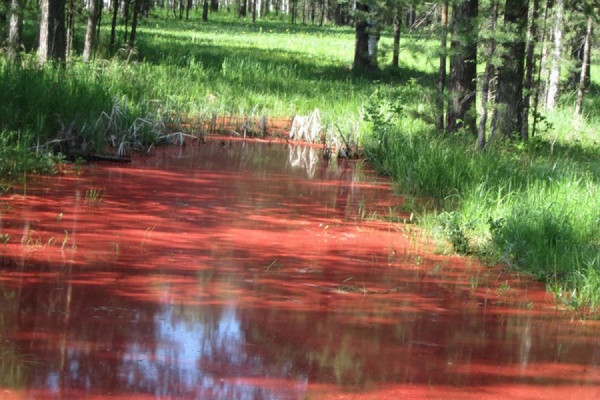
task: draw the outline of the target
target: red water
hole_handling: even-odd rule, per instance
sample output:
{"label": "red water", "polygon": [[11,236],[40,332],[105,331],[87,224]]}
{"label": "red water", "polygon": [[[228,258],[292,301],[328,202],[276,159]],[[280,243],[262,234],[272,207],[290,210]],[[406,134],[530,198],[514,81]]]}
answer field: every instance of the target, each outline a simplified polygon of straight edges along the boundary
{"label": "red water", "polygon": [[382,221],[393,209],[400,211],[402,200],[392,195],[387,181],[376,177],[360,162],[322,162],[318,149],[287,147],[264,142],[214,141],[198,146],[165,149],[127,165],[106,164],[64,171],[59,177],[33,179],[1,200],[0,341],[0,399],[550,399],[600,399],[600,326],[596,321],[556,307],[541,285],[465,259],[435,254],[415,233],[414,227]]}

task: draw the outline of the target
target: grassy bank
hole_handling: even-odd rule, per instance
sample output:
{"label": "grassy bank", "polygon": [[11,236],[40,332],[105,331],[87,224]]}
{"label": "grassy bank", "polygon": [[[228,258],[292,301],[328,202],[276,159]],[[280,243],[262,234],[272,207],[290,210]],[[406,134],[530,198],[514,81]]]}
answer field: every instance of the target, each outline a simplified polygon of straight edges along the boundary
{"label": "grassy bank", "polygon": [[[426,208],[415,209],[421,212],[421,221],[441,243],[447,243],[452,251],[476,256],[491,264],[501,263],[544,282],[555,295],[557,301],[571,307],[589,306],[595,309],[600,305],[600,171],[596,132],[599,125],[572,118],[567,106],[550,116],[548,123],[555,127],[542,132],[527,143],[494,143],[484,152],[476,151],[474,137],[437,137],[432,125],[413,117],[419,110],[397,104],[397,98],[406,97],[407,91],[404,87],[404,96],[393,95],[374,99],[369,116],[372,134],[365,143],[367,154],[380,170],[390,175],[397,182],[399,192],[419,198],[430,198]],[[414,87],[413,97],[427,90]]]}
{"label": "grassy bank", "polygon": [[[210,23],[201,23],[197,14],[188,22],[152,16],[139,25],[137,47],[132,54],[119,50],[114,57],[101,48],[96,60],[86,65],[74,59],[65,68],[37,67],[33,56],[26,54],[20,67],[9,66],[0,57],[0,91],[7,100],[0,104],[0,174],[14,178],[29,172],[51,172],[57,158],[48,151],[68,131],[77,131],[91,147],[102,150],[109,142],[124,150],[150,145],[165,137],[184,119],[209,120],[214,116],[291,117],[319,108],[326,129],[349,131],[361,121],[361,137],[367,156],[384,172],[397,182],[399,193],[415,198],[427,198],[431,207],[421,213],[421,220],[442,243],[449,243],[453,251],[475,255],[491,263],[502,263],[546,282],[559,301],[571,306],[600,306],[600,207],[597,133],[600,123],[590,118],[575,121],[571,116],[568,95],[562,108],[549,116],[540,133],[528,143],[495,143],[484,152],[476,152],[474,137],[437,137],[433,124],[436,67],[435,44],[415,36],[403,35],[400,69],[389,69],[391,38],[388,32],[382,36],[382,73],[365,78],[350,73],[354,48],[354,34],[351,28],[301,26],[278,21],[262,21],[255,24],[223,14],[212,14]],[[33,25],[26,24],[26,49],[35,41]],[[593,110],[600,96],[587,98],[586,109]],[[107,25],[102,27],[101,44],[108,40]]]}

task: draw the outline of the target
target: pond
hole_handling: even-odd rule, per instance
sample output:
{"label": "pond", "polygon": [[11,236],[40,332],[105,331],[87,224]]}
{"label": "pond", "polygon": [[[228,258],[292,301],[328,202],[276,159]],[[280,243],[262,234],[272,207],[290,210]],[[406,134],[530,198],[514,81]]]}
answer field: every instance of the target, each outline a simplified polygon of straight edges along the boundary
{"label": "pond", "polygon": [[127,165],[109,163],[69,168],[56,177],[29,177],[27,183],[0,198],[0,297],[0,399],[434,399],[497,399],[600,398],[600,323],[559,308],[541,284],[467,259],[443,254],[423,240],[413,225],[396,221],[411,217],[401,198],[393,194],[389,182],[373,173],[363,161],[323,161],[320,149],[259,141],[216,139],[203,144],[157,149],[151,156],[140,156]]}

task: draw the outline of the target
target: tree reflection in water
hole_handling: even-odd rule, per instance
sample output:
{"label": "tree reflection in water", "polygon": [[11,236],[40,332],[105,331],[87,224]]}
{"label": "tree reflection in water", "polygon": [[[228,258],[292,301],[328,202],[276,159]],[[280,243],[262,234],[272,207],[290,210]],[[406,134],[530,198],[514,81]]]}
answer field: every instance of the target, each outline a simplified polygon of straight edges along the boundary
{"label": "tree reflection in water", "polygon": [[[387,183],[366,170],[365,163],[340,160],[323,165],[317,149],[225,139],[185,148],[157,149],[157,155],[138,159],[131,166],[99,165],[49,178],[32,178],[26,189],[3,197],[0,232],[10,238],[3,250],[0,277],[0,384],[5,398],[251,399],[412,398],[474,398],[597,397],[600,385],[598,323],[573,319],[570,312],[557,312],[539,284],[458,258],[433,253],[406,226],[381,219],[402,206],[402,199],[392,194]],[[91,201],[90,193],[104,193]]]}

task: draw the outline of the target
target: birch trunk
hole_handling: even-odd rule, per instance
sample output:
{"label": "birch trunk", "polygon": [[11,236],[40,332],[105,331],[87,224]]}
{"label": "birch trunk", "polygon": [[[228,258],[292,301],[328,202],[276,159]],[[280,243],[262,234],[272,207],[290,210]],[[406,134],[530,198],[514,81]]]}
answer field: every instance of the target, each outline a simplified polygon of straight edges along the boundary
{"label": "birch trunk", "polygon": [[19,55],[22,44],[23,16],[23,7],[22,0],[11,0],[11,11],[9,25],[9,30],[7,54],[9,61],[13,62],[17,62],[19,58]]}
{"label": "birch trunk", "polygon": [[577,97],[575,111],[575,115],[582,115],[582,106],[584,95],[585,90],[587,86],[588,78],[588,67],[590,63],[590,53],[591,41],[593,30],[593,16],[588,16],[587,26],[585,39],[584,43],[583,54],[583,58],[581,68],[581,72],[579,81],[579,85],[577,93]]}
{"label": "birch trunk", "polygon": [[546,109],[551,110],[555,108],[558,97],[560,79],[562,56],[563,21],[564,15],[564,0],[556,0],[554,8],[553,46],[552,66],[551,67],[549,76],[546,103]]}

